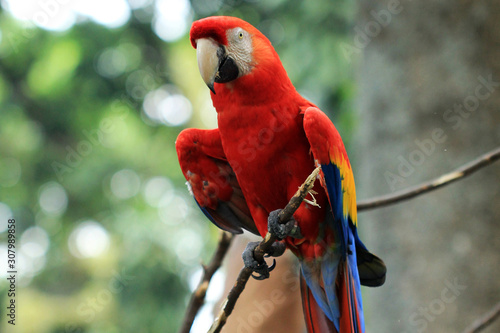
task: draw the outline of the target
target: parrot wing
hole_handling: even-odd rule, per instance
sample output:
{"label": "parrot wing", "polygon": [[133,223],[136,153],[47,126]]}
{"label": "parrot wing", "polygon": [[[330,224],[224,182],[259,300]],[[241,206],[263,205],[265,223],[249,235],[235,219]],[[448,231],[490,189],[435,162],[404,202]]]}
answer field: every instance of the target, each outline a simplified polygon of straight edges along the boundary
{"label": "parrot wing", "polygon": [[355,187],[353,174],[347,154],[340,135],[328,117],[316,107],[309,107],[304,112],[304,118],[303,123],[305,132],[311,147],[311,152],[317,165],[321,167],[320,182],[327,192],[333,216],[333,226],[336,238],[336,243],[340,244],[340,254],[344,257],[348,255],[349,236],[349,232],[355,232],[357,225],[357,212]]}
{"label": "parrot wing", "polygon": [[231,166],[226,159],[222,146],[218,129],[208,130],[188,129],[181,132],[176,141],[176,148],[181,168],[186,179],[188,187],[199,207],[210,220],[221,229],[237,234],[243,233],[242,228],[258,235],[258,231],[252,218],[244,196]]}
{"label": "parrot wing", "polygon": [[[325,239],[328,250],[320,259],[320,264],[314,263],[303,263],[302,272],[307,284],[303,286],[303,295],[313,294],[318,305],[333,323],[339,332],[364,332],[364,324],[360,286],[360,282],[366,285],[375,286],[381,285],[385,280],[385,266],[381,260],[369,252],[358,237],[357,230],[357,213],[355,187],[352,169],[340,135],[328,117],[316,107],[309,107],[303,113],[303,122],[304,130],[311,147],[311,152],[317,165],[321,166],[320,181],[327,193],[333,216],[325,219]],[[311,332],[324,325],[324,318],[314,311],[306,314],[306,320]],[[314,305],[308,307],[314,310]]]}
{"label": "parrot wing", "polygon": [[365,286],[376,287],[383,285],[385,281],[386,267],[381,259],[369,252],[358,236],[357,229],[357,207],[354,178],[351,166],[340,135],[328,117],[322,111],[315,107],[311,107],[304,111],[304,130],[311,146],[311,151],[316,163],[322,166],[321,182],[328,195],[334,218],[334,225],[340,240],[342,257],[347,255],[347,248],[350,242],[349,233],[354,239],[357,263],[361,284]]}

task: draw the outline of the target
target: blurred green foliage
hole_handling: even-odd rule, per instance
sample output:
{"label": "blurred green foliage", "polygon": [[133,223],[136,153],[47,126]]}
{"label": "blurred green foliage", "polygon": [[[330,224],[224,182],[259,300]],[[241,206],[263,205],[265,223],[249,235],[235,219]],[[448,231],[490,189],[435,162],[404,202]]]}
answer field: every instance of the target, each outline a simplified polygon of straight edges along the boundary
{"label": "blurred green foliage", "polygon": [[[27,25],[15,19],[4,9],[0,15],[0,201],[0,227],[10,215],[17,220],[18,286],[18,332],[175,332],[179,327],[189,294],[189,282],[201,261],[208,261],[216,241],[217,229],[202,216],[185,188],[174,148],[175,138],[184,127],[215,127],[208,91],[198,74],[195,51],[190,46],[186,30],[181,38],[168,42],[162,41],[151,27],[156,2],[144,1],[144,6],[134,9],[128,23],[113,29],[85,20],[64,31],[49,31]],[[192,20],[211,15],[229,15],[241,17],[258,27],[272,40],[296,88],[331,116],[347,142],[356,122],[351,113],[354,92],[352,68],[340,49],[340,42],[348,40],[355,8],[351,1],[290,1],[192,0],[188,25]],[[145,97],[154,91],[167,96],[186,96],[192,107],[192,115],[178,125],[155,121],[144,110]],[[0,331],[10,329],[4,313],[7,285],[4,277],[0,283]],[[0,244],[5,247],[8,233],[1,227]],[[187,103],[181,97],[176,103]]]}

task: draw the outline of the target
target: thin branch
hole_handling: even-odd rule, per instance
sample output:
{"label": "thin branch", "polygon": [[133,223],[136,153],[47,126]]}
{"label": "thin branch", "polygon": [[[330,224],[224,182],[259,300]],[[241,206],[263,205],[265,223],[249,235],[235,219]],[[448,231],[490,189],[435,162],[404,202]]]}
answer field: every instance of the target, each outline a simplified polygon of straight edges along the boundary
{"label": "thin branch", "polygon": [[[225,324],[227,319],[233,310],[237,300],[244,289],[247,282],[253,272],[251,269],[245,267],[240,271],[235,284],[229,293],[217,317],[208,332],[211,333],[219,333]],[[280,223],[285,223],[291,219],[293,214],[298,208],[308,193],[312,188],[321,168],[318,166],[302,185],[294,196],[290,200],[286,207],[282,210],[278,216]],[[272,245],[277,239],[268,232],[262,242],[254,249],[254,258],[261,263],[264,259],[264,255],[270,250]]]}
{"label": "thin branch", "polygon": [[204,302],[206,294],[211,278],[221,265],[230,245],[235,235],[222,231],[217,248],[208,266],[203,266],[204,273],[200,282],[195,290],[192,294],[187,308],[182,327],[179,331],[179,333],[189,333],[195,318],[197,314]]}
{"label": "thin branch", "polygon": [[463,333],[476,333],[481,331],[487,327],[500,317],[500,302],[495,305],[495,306],[492,310],[487,313],[482,317],[473,322],[473,324],[464,330]]}
{"label": "thin branch", "polygon": [[480,169],[493,163],[500,158],[500,148],[496,148],[488,153],[483,155],[476,159],[449,173],[443,175],[433,180],[408,189],[397,192],[392,194],[380,196],[375,198],[358,202],[357,206],[359,211],[361,211],[378,208],[400,202],[434,190],[459,180],[479,170]]}

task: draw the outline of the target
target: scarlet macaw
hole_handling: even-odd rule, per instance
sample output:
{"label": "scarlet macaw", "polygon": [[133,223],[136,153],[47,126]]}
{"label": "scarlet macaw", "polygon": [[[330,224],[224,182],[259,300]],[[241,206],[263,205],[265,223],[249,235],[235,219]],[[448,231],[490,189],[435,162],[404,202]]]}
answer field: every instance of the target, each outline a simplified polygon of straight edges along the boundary
{"label": "scarlet macaw", "polygon": [[[190,34],[191,45],[196,49],[200,74],[209,88],[218,119],[218,128],[210,130],[186,129],[179,134],[176,145],[180,166],[197,203],[210,220],[219,227],[233,233],[242,233],[242,228],[264,237],[269,227],[301,261],[301,286],[306,324],[309,332],[365,332],[360,285],[377,286],[384,284],[386,269],[382,260],[369,252],[360,240],[356,231],[357,219],[355,188],[352,169],[340,135],[329,118],[312,103],[300,96],[292,84],[276,52],[267,38],[249,23],[235,17],[210,17],[193,22]],[[302,203],[286,226],[277,224],[277,211],[285,206],[301,184],[316,166],[321,166],[320,181],[313,189],[314,197]],[[244,261],[265,276],[267,267],[261,268]],[[299,233],[289,231],[293,225],[298,225]]]}

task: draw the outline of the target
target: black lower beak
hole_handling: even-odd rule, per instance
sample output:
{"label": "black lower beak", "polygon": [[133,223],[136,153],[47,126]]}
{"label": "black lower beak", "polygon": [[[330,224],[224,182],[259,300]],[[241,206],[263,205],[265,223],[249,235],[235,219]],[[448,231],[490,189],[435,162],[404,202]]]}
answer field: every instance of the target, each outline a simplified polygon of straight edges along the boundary
{"label": "black lower beak", "polygon": [[223,58],[219,66],[218,72],[216,74],[215,78],[215,82],[220,83],[226,83],[234,80],[238,78],[239,72],[238,68],[235,62],[232,58],[225,56],[227,57]]}
{"label": "black lower beak", "polygon": [[226,83],[234,80],[238,78],[239,72],[238,66],[237,66],[235,61],[231,57],[227,55],[223,46],[221,46],[218,51],[217,54],[219,58],[219,65],[218,70],[215,76],[215,82],[220,83]]}

